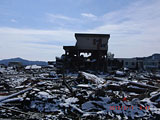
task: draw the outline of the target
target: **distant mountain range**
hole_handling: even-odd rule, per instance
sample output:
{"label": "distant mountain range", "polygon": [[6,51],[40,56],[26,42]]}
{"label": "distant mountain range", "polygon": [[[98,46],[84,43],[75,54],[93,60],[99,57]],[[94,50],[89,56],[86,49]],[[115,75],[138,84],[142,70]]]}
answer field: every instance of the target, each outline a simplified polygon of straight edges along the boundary
{"label": "distant mountain range", "polygon": [[152,55],[145,58],[147,59],[160,60],[160,54],[156,53]]}
{"label": "distant mountain range", "polygon": [[35,65],[44,66],[48,65],[48,63],[43,61],[31,61],[23,59],[18,57],[18,58],[5,59],[1,60],[0,59],[0,64],[8,65],[9,62],[21,62],[21,64],[25,66],[28,65]]}

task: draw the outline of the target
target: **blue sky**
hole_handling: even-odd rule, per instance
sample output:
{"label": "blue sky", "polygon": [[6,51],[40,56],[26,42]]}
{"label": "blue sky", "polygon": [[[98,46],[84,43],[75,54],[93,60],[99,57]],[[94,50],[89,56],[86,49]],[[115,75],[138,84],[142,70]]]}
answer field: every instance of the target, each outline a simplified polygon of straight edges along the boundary
{"label": "blue sky", "polygon": [[55,56],[59,56],[64,53],[63,49],[63,45],[74,45],[76,41],[74,37],[75,32],[91,33],[95,33],[110,34],[111,36],[109,43],[109,51],[115,54],[115,57],[124,57],[147,56],[156,53],[160,52],[160,36],[159,32],[160,28],[160,1],[158,0],[75,0],[18,0],[0,0],[0,59],[11,58],[16,57],[20,57],[31,60],[54,60]]}

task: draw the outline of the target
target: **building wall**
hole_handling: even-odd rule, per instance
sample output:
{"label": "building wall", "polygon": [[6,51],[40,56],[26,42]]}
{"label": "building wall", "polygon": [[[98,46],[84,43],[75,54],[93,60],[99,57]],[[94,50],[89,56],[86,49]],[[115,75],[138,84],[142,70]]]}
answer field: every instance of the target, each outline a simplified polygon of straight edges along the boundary
{"label": "building wall", "polygon": [[75,36],[77,40],[76,47],[79,49],[95,50],[108,50],[108,40],[110,36],[106,34],[107,35],[99,34],[76,34]]}
{"label": "building wall", "polygon": [[123,67],[126,68],[124,67],[131,69],[136,69],[137,67],[137,60],[133,58],[119,58],[118,60],[123,63]]}
{"label": "building wall", "polygon": [[145,71],[146,70],[149,70],[156,69],[154,70],[159,69],[159,61],[157,60],[144,60],[143,63]]}

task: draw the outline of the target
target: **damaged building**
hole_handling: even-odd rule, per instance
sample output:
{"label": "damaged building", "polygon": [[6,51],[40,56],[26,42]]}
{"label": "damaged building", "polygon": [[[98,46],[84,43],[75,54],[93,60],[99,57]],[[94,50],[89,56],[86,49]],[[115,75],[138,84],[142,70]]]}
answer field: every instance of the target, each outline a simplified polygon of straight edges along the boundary
{"label": "damaged building", "polygon": [[75,33],[76,42],[75,46],[63,46],[64,51],[65,49],[65,54],[60,57],[62,58],[56,58],[56,62],[57,68],[62,69],[62,67],[70,71],[88,70],[105,71],[103,72],[107,71],[107,59],[108,43],[109,37],[110,39],[110,34],[91,34],[79,33]]}

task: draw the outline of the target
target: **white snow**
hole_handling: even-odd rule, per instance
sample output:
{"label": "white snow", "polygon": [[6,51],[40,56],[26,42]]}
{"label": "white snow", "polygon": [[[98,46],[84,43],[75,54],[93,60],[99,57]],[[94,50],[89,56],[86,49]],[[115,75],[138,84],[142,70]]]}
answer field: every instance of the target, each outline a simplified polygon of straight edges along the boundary
{"label": "white snow", "polygon": [[33,65],[29,65],[25,67],[26,71],[28,69],[41,69],[41,66]]}
{"label": "white snow", "polygon": [[77,87],[86,88],[90,88],[92,86],[88,84],[78,84]]}
{"label": "white snow", "polygon": [[79,101],[78,98],[72,97],[65,100],[65,102],[69,104],[72,103],[78,102]]}
{"label": "white snow", "polygon": [[116,71],[116,74],[119,75],[125,75],[125,72],[121,71]]}
{"label": "white snow", "polygon": [[92,74],[87,73],[85,72],[81,72],[81,73],[86,79],[91,81],[97,84],[104,84],[105,82],[106,81],[102,78],[100,78]]}
{"label": "white snow", "polygon": [[49,93],[45,92],[38,92],[38,93],[37,97],[41,99],[47,100],[49,98],[53,98]]}

